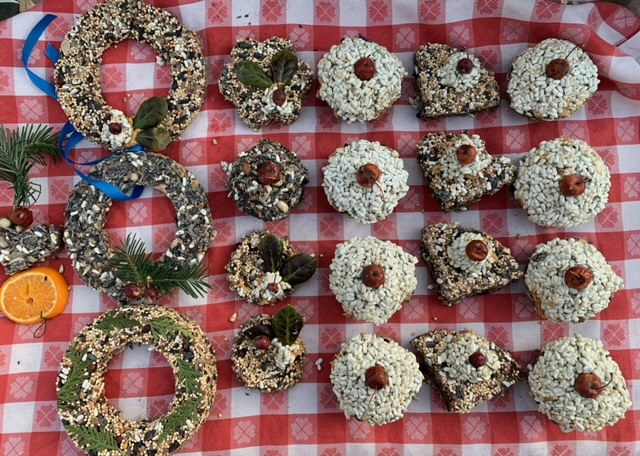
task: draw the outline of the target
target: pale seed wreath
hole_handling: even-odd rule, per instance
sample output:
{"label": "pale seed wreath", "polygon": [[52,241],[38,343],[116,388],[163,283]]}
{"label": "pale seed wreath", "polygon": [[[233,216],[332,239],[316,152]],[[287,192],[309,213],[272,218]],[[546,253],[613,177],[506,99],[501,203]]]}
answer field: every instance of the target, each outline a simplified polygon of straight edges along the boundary
{"label": "pale seed wreath", "polygon": [[[207,418],[216,393],[217,373],[215,352],[205,334],[194,321],[177,311],[163,307],[146,305],[117,308],[100,316],[92,323],[84,327],[72,342],[63,359],[57,379],[57,405],[60,418],[71,438],[77,446],[92,455],[158,455],[173,452],[194,435]],[[135,421],[124,419],[118,410],[109,405],[105,395],[105,374],[110,360],[132,343],[147,344],[167,358],[175,377],[175,394],[168,413],[156,419]]]}
{"label": "pale seed wreath", "polygon": [[167,114],[155,129],[162,130],[168,139],[176,139],[187,127],[199,111],[205,96],[206,81],[205,66],[201,45],[195,33],[185,28],[178,19],[169,13],[138,0],[112,0],[96,6],[83,16],[71,30],[61,44],[60,57],[55,66],[54,81],[60,104],[75,128],[91,141],[111,151],[123,149],[133,146],[138,128],[143,129],[148,126],[136,126],[120,111],[107,104],[102,95],[100,69],[104,52],[111,46],[129,38],[150,45],[158,54],[160,64],[170,64],[173,81],[167,96]]}
{"label": "pale seed wreath", "polygon": [[[150,186],[165,194],[173,203],[176,214],[177,231],[170,247],[156,262],[170,266],[176,272],[201,264],[208,248],[216,233],[212,226],[212,216],[206,192],[194,175],[176,161],[160,154],[127,152],[110,156],[102,162],[88,175],[92,178],[108,182],[127,192],[135,185]],[[109,236],[104,229],[112,199],[87,181],[83,180],[76,185],[67,203],[64,242],[75,270],[88,286],[117,298],[121,301],[130,301],[125,292],[126,285],[116,273],[114,266],[115,249],[110,245]]]}

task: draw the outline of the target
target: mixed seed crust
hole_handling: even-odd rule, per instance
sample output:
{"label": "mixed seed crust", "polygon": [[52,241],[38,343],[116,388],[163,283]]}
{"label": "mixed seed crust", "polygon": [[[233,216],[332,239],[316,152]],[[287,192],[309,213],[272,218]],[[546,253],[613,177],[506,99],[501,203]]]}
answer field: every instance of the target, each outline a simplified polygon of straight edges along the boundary
{"label": "mixed seed crust", "polygon": [[121,149],[125,147],[113,147],[111,142],[102,136],[103,128],[109,124],[115,110],[106,103],[102,94],[100,70],[103,54],[109,47],[129,38],[149,45],[158,53],[160,60],[170,65],[173,81],[167,97],[168,113],[159,125],[167,130],[174,139],[178,138],[199,111],[205,97],[206,79],[204,59],[200,43],[195,33],[185,28],[176,17],[165,11],[154,7],[141,0],[113,0],[98,5],[81,17],[62,42],[59,59],[54,69],[54,82],[61,106],[76,129],[91,141],[108,150]]}
{"label": "mixed seed crust", "polygon": [[18,226],[0,227],[0,262],[4,267],[6,274],[11,275],[29,268],[34,265],[51,257],[63,248],[62,237],[62,227],[51,225],[38,225],[24,229]]}
{"label": "mixed seed crust", "polygon": [[225,65],[219,83],[219,89],[224,98],[235,106],[241,120],[250,127],[257,130],[271,123],[283,125],[288,125],[294,122],[299,117],[304,97],[308,94],[312,86],[313,72],[311,68],[305,61],[298,59],[298,68],[291,81],[281,87],[285,91],[286,101],[281,107],[272,101],[273,88],[266,89],[245,84],[238,79],[234,66],[240,62],[252,61],[258,64],[266,72],[270,72],[271,60],[280,50],[288,49],[295,54],[295,50],[292,42],[280,37],[272,37],[262,42],[251,38],[241,40],[236,43],[231,53],[231,62]]}
{"label": "mixed seed crust", "polygon": [[[418,145],[418,160],[427,181],[435,198],[446,212],[463,210],[483,197],[495,194],[505,185],[513,183],[516,177],[516,168],[507,157],[494,157],[488,153],[484,141],[477,135],[445,133],[428,133]],[[460,164],[455,151],[462,146],[473,146],[478,153],[472,163]]]}
{"label": "mixed seed crust", "polygon": [[[448,410],[452,412],[467,413],[480,404],[504,393],[506,389],[517,382],[520,376],[520,367],[509,352],[498,347],[492,342],[479,336],[469,329],[460,331],[436,330],[415,338],[410,342],[420,356],[422,368],[427,382],[432,384],[440,393]],[[481,353],[484,359],[482,365],[474,365],[470,359],[476,353]]]}
{"label": "mixed seed crust", "polygon": [[[463,227],[457,224],[434,224],[424,228],[422,236],[422,254],[433,277],[433,283],[434,289],[444,303],[450,306],[468,297],[479,294],[488,294],[522,278],[523,274],[517,262],[508,249],[492,237],[479,230]],[[465,254],[465,247],[472,241],[481,241],[486,245],[488,252],[486,259],[478,262],[470,260]]]}
{"label": "mixed seed crust", "polygon": [[[271,327],[272,316],[263,314],[252,318],[241,326],[235,337],[232,354],[233,369],[243,384],[248,388],[268,392],[282,391],[293,386],[300,381],[304,372],[304,361],[306,354],[306,348],[303,340],[299,337],[290,345],[281,344],[277,338],[273,338]],[[269,337],[272,339],[267,349],[257,348],[254,344],[254,337],[262,335],[262,332],[269,332]]]}
{"label": "mixed seed crust", "polygon": [[[500,97],[500,92],[494,73],[486,70],[479,60],[464,50],[458,49],[442,44],[428,43],[420,47],[416,52],[414,58],[418,94],[415,101],[418,112],[418,117],[425,119],[447,116],[462,115],[495,108],[499,105]],[[459,74],[456,70],[456,64],[463,58],[469,58],[473,63],[474,69],[468,74]]]}
{"label": "mixed seed crust", "polygon": [[[157,261],[168,263],[176,269],[201,262],[216,233],[212,226],[212,217],[206,193],[196,177],[176,161],[160,154],[128,152],[111,156],[101,163],[88,175],[92,178],[108,182],[126,192],[136,185],[153,187],[166,195],[174,205],[177,219],[177,230],[171,246]],[[115,252],[109,241],[108,233],[104,229],[112,199],[84,179],[76,185],[67,203],[64,242],[74,268],[88,286],[125,301],[124,284],[114,273],[110,261]]]}
{"label": "mixed seed crust", "polygon": [[[140,455],[163,455],[174,451],[195,435],[208,416],[215,396],[218,376],[214,351],[205,334],[195,322],[181,313],[165,307],[144,305],[124,307],[103,314],[92,323],[84,327],[72,342],[64,357],[57,377],[58,411],[61,420],[71,438],[78,447],[93,455],[110,456],[135,454]],[[175,394],[167,414],[156,419],[135,421],[125,419],[109,404],[105,395],[105,374],[110,360],[128,346],[136,343],[150,345],[167,359],[175,376]]]}

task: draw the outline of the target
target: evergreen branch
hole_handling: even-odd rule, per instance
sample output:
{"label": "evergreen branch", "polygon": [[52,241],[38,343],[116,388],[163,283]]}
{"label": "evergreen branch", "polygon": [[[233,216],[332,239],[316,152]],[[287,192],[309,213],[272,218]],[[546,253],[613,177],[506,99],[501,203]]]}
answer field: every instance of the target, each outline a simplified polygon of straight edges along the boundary
{"label": "evergreen branch", "polygon": [[164,339],[174,338],[174,334],[179,333],[188,338],[194,337],[188,328],[169,317],[159,317],[149,321],[154,339],[159,338],[166,338]]}
{"label": "evergreen branch", "polygon": [[200,378],[203,374],[191,363],[185,360],[179,359],[177,360],[178,370],[177,377],[179,382],[183,383],[187,394],[192,394],[190,393],[196,392],[199,384]]}
{"label": "evergreen branch", "polygon": [[150,275],[151,281],[156,287],[161,294],[167,294],[176,289],[179,288],[191,297],[196,298],[206,296],[207,292],[211,287],[204,276],[206,275],[206,266],[202,262],[190,265],[186,265],[176,270],[173,266],[165,263],[157,264],[157,266]]}
{"label": "evergreen branch", "polygon": [[76,425],[66,427],[67,432],[77,440],[81,447],[90,449],[97,452],[107,450],[112,450],[116,451],[120,450],[115,435],[108,431],[99,428]]}
{"label": "evergreen branch", "polygon": [[116,250],[111,260],[116,275],[125,283],[134,283],[146,287],[151,285],[155,286],[159,294],[165,295],[179,288],[191,297],[195,298],[206,296],[207,290],[211,287],[205,278],[206,272],[206,266],[201,262],[191,265],[186,265],[179,267],[166,263],[152,261],[151,255],[146,253],[144,242],[130,233],[120,249]]}
{"label": "evergreen branch", "polygon": [[105,331],[110,332],[116,329],[132,328],[140,325],[139,321],[122,316],[117,313],[108,314],[104,317],[97,323],[94,326],[99,329]]}
{"label": "evergreen branch", "polygon": [[59,409],[68,410],[75,408],[75,402],[78,398],[78,394],[82,384],[86,377],[85,375],[89,366],[93,363],[93,357],[89,357],[87,350],[78,351],[74,346],[66,353],[72,364],[68,373],[66,381],[60,387],[58,391],[58,397],[57,404]]}
{"label": "evergreen branch", "polygon": [[28,206],[35,202],[40,193],[40,186],[32,183],[28,175],[34,163],[45,164],[44,155],[48,155],[55,160],[60,156],[55,136],[51,134],[52,127],[27,125],[15,130],[9,130],[0,125],[0,179],[10,183],[15,192],[14,207]]}
{"label": "evergreen branch", "polygon": [[186,426],[187,421],[191,421],[195,425],[198,419],[198,409],[202,399],[201,395],[197,398],[186,401],[162,419],[163,429],[159,439],[162,443],[167,437],[174,435],[176,431]]}

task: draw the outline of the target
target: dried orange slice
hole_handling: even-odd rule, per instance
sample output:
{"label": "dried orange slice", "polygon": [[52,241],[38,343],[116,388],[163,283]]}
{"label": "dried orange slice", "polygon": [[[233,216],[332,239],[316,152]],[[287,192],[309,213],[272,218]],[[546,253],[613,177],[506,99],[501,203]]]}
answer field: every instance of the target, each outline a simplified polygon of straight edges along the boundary
{"label": "dried orange slice", "polygon": [[23,324],[32,324],[41,322],[45,319],[50,319],[60,314],[64,309],[68,301],[69,293],[68,285],[63,275],[56,270],[48,267],[36,267],[16,274],[5,281],[0,288],[0,310],[12,321]]}

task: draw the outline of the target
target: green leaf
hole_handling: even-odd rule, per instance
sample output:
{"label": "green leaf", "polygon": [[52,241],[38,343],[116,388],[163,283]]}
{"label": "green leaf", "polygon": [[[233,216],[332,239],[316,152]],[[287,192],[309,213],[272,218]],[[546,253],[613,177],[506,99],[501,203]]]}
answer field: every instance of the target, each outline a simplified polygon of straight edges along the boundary
{"label": "green leaf", "polygon": [[198,398],[189,400],[183,403],[169,414],[165,415],[161,420],[163,425],[163,429],[159,439],[160,442],[164,441],[166,438],[175,434],[177,430],[182,428],[186,425],[187,421],[191,421],[195,425],[198,421],[198,409],[202,399],[201,394]]}
{"label": "green leaf", "polygon": [[158,126],[167,114],[168,110],[168,105],[165,97],[155,96],[144,101],[141,105],[137,113],[132,126],[136,129],[144,130]]}
{"label": "green leaf", "polygon": [[165,128],[161,127],[153,127],[155,128],[146,129],[137,133],[136,137],[136,141],[152,152],[159,152],[167,148],[172,140],[171,136]]}
{"label": "green leaf", "polygon": [[183,383],[187,394],[190,394],[194,392],[198,391],[199,381],[203,374],[195,367],[193,363],[187,361],[182,359],[177,359],[176,363],[178,367],[177,377],[179,382]]}
{"label": "green leaf", "polygon": [[131,319],[125,316],[121,316],[119,313],[115,312],[110,314],[106,314],[101,320],[94,325],[97,328],[104,331],[110,332],[115,329],[119,329],[132,328],[141,325],[137,320]]}
{"label": "green leaf", "polygon": [[282,264],[283,248],[282,241],[276,236],[271,233],[267,232],[262,237],[259,244],[259,249],[262,261],[263,261],[263,272],[275,272],[279,270]]}
{"label": "green leaf", "polygon": [[193,336],[191,332],[188,328],[169,317],[159,317],[149,321],[154,339],[162,338],[167,339],[171,339],[175,338],[175,335],[179,333],[188,338],[192,338]]}
{"label": "green leaf", "polygon": [[315,256],[304,254],[296,254],[288,259],[281,268],[280,273],[283,281],[288,283],[291,285],[296,285],[304,282],[310,279],[315,272],[317,263]]}
{"label": "green leaf", "polygon": [[108,431],[97,428],[77,425],[66,426],[66,431],[78,441],[81,447],[85,448],[89,448],[95,452],[110,450],[116,451],[120,450],[114,434]]}
{"label": "green leaf", "polygon": [[284,48],[273,56],[271,63],[271,71],[273,80],[277,83],[287,84],[291,81],[298,69],[298,58],[289,48]]}
{"label": "green leaf", "polygon": [[57,406],[62,410],[71,410],[76,408],[79,392],[83,382],[88,376],[87,370],[89,366],[95,362],[95,357],[89,355],[87,349],[80,351],[73,345],[66,354],[71,362],[70,370],[67,375],[66,381],[59,387],[58,391]]}
{"label": "green leaf", "polygon": [[290,305],[288,305],[279,311],[273,316],[271,324],[274,332],[279,341],[284,345],[289,345],[293,344],[299,335],[304,325],[304,318],[297,310]]}
{"label": "green leaf", "polygon": [[241,83],[255,87],[262,88],[268,88],[272,86],[273,82],[270,77],[266,74],[258,64],[252,61],[238,62],[234,67],[235,72],[238,79]]}

